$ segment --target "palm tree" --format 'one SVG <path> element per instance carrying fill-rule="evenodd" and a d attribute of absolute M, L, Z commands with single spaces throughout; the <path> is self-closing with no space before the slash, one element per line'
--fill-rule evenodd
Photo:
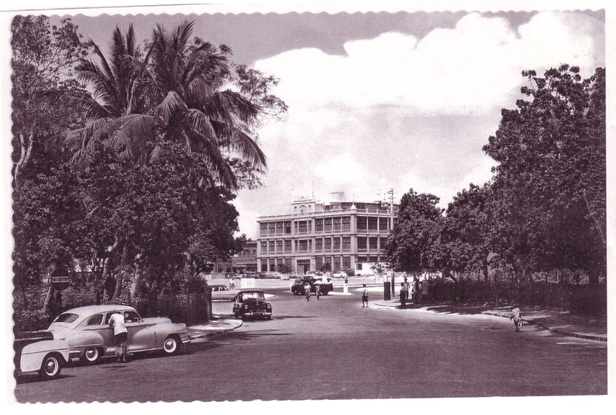
<path fill-rule="evenodd" d="M 114 30 L 110 46 L 111 58 L 109 62 L 98 46 L 89 40 L 100 63 L 90 60 L 84 60 L 76 68 L 78 80 L 90 85 L 93 90 L 94 98 L 83 103 L 87 110 L 86 115 L 88 119 L 93 120 L 104 118 L 114 118 L 143 112 L 143 96 L 142 91 L 144 85 L 140 60 L 142 56 L 140 49 L 135 45 L 135 37 L 132 23 L 124 36 L 118 26 Z"/>
<path fill-rule="evenodd" d="M 86 127 L 73 133 L 72 138 L 78 137 L 82 144 L 74 159 L 76 163 L 84 162 L 96 142 L 118 149 L 120 155 L 138 164 L 149 163 L 157 158 L 161 150 L 158 141 L 181 143 L 189 154 L 197 153 L 217 183 L 233 190 L 238 189 L 238 182 L 230 164 L 231 158 L 237 157 L 258 170 L 266 167 L 265 156 L 253 137 L 254 129 L 261 111 L 260 107 L 232 89 L 233 81 L 225 47 L 218 51 L 211 44 L 198 40 L 193 44 L 188 44 L 195 22 L 185 22 L 169 33 L 160 24 L 155 28 L 143 63 L 133 42 L 132 27 L 124 40 L 117 28 L 114 35 L 112 64 L 108 64 L 100 52 L 102 68 L 84 65 L 80 73 L 81 79 L 90 83 L 93 87 L 97 98 L 105 103 L 99 107 L 93 106 L 90 112 L 92 120 Z M 147 102 L 158 103 L 148 107 Z"/>

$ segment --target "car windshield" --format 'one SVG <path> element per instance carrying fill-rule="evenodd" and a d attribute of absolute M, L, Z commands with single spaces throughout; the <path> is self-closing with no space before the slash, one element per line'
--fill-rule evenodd
<path fill-rule="evenodd" d="M 259 292 L 245 292 L 243 293 L 242 294 L 242 298 L 243 300 L 250 299 L 263 299 L 264 297 L 263 293 Z"/>
<path fill-rule="evenodd" d="M 77 320 L 79 316 L 77 314 L 71 313 L 64 313 L 60 315 L 52 322 L 57 323 L 71 323 Z"/>

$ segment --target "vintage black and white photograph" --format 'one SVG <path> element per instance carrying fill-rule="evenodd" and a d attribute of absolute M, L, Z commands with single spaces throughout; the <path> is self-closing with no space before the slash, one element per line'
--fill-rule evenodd
<path fill-rule="evenodd" d="M 420 398 L 436 404 L 446 398 L 594 397 L 608 395 L 608 245 L 607 183 L 606 38 L 610 12 L 606 7 L 515 8 L 421 9 L 402 2 L 397 9 L 360 9 L 349 2 L 337 12 L 301 8 L 267 9 L 251 4 L 92 8 L 3 11 L 3 119 L 6 264 L 7 394 L 15 404 L 89 403 L 285 401 L 401 401 L 409 411 Z"/>

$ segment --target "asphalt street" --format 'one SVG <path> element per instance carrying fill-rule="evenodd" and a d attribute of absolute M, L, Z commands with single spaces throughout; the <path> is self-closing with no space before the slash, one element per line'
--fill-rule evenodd
<path fill-rule="evenodd" d="M 371 307 L 362 309 L 359 293 L 353 290 L 351 296 L 331 295 L 308 301 L 302 296 L 294 296 L 285 289 L 271 290 L 274 318 L 269 321 L 247 321 L 238 330 L 214 337 L 202 344 L 192 344 L 183 355 L 170 357 L 148 356 L 138 358 L 127 364 L 107 362 L 94 366 L 74 366 L 65 368 L 60 379 L 46 382 L 24 377 L 17 384 L 15 394 L 18 402 L 173 401 L 298 400 L 510 396 L 593 395 L 607 394 L 607 348 L 605 343 L 559 336 L 527 325 L 517 334 L 509 320 L 497 317 L 445 315 L 428 312 Z M 232 303 L 215 303 L 214 312 L 230 314 Z M 370 300 L 381 299 L 373 293 Z"/>

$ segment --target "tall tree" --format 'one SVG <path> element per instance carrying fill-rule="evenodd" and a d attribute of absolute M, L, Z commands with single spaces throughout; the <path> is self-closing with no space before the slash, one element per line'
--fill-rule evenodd
<path fill-rule="evenodd" d="M 87 127 L 71 134 L 71 138 L 78 138 L 82 145 L 75 158 L 75 162 L 84 162 L 98 141 L 117 150 L 120 155 L 138 165 L 147 164 L 158 156 L 160 148 L 159 141 L 182 143 L 187 153 L 199 154 L 204 165 L 208 167 L 215 182 L 233 190 L 240 186 L 236 173 L 244 174 L 251 169 L 263 169 L 266 165 L 265 156 L 256 141 L 256 129 L 267 107 L 278 113 L 286 111 L 286 107 L 280 100 L 268 93 L 270 85 L 277 81 L 273 78 L 265 78 L 259 73 L 240 70 L 235 76 L 231 70 L 232 63 L 228 59 L 231 50 L 223 45 L 218 49 L 197 37 L 192 45 L 189 41 L 194 26 L 194 22 L 185 22 L 169 33 L 160 25 L 154 30 L 142 65 L 134 64 L 129 67 L 130 78 L 139 79 L 147 75 L 147 81 L 138 81 L 149 86 L 142 91 L 146 101 L 152 104 L 141 113 L 129 113 L 120 116 L 100 118 Z M 138 75 L 134 75 L 131 71 L 137 71 Z M 248 179 L 254 178 L 249 174 Z"/>
<path fill-rule="evenodd" d="M 145 110 L 145 99 L 144 90 L 147 84 L 147 79 L 144 75 L 143 56 L 136 42 L 133 26 L 131 23 L 125 35 L 117 25 L 113 33 L 109 49 L 111 55 L 109 61 L 97 45 L 91 40 L 87 43 L 92 46 L 97 61 L 84 59 L 76 67 L 77 79 L 91 86 L 93 90 L 93 97 L 85 96 L 83 104 L 87 111 L 86 115 L 87 119 L 92 120 L 109 117 L 119 117 L 132 114 L 142 114 Z"/>
<path fill-rule="evenodd" d="M 398 213 L 398 221 L 388 240 L 388 262 L 393 265 L 396 270 L 416 273 L 436 269 L 432 254 L 439 239 L 442 223 L 442 210 L 436 206 L 439 200 L 436 196 L 429 194 L 419 194 L 411 189 L 403 195 Z"/>
<path fill-rule="evenodd" d="M 518 100 L 516 110 L 503 110 L 500 127 L 483 150 L 500 164 L 495 169 L 494 183 L 495 201 L 493 208 L 500 224 L 497 235 L 503 251 L 512 264 L 522 262 L 531 272 L 559 267 L 587 271 L 591 276 L 591 282 L 596 284 L 600 275 L 605 275 L 606 263 L 605 224 L 605 71 L 600 67 L 590 79 L 581 79 L 578 67 L 563 66 L 546 71 L 543 77 L 538 77 L 534 71 L 522 72 L 530 83 L 520 91 L 528 98 Z"/>
<path fill-rule="evenodd" d="M 77 124 L 79 112 L 75 106 L 71 106 L 69 97 L 74 93 L 79 92 L 79 88 L 70 77 L 72 68 L 87 52 L 87 47 L 81 40 L 75 25 L 68 18 L 62 20 L 60 26 L 51 25 L 47 16 L 15 16 L 11 25 L 12 70 L 12 104 L 13 160 L 13 177 L 15 189 L 19 189 L 22 171 L 34 161 L 34 154 L 48 144 L 55 141 L 59 132 Z M 38 161 L 44 161 L 45 157 L 41 157 Z"/>
<path fill-rule="evenodd" d="M 487 280 L 488 266 L 488 257 L 492 250 L 490 238 L 491 234 L 490 229 L 492 224 L 488 201 L 490 185 L 478 186 L 470 184 L 469 188 L 459 192 L 448 206 L 443 222 L 440 244 L 445 256 L 441 259 L 443 268 L 460 273 L 481 273 Z"/>

